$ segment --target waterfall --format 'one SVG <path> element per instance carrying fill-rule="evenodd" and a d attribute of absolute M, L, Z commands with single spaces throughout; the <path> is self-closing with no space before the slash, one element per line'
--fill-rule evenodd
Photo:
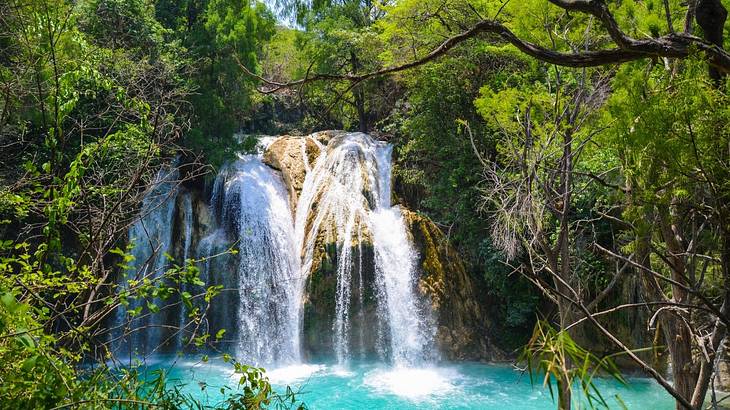
<path fill-rule="evenodd" d="M 354 238 L 360 255 L 362 242 L 357 240 L 357 236 L 361 231 L 361 224 L 366 223 L 367 217 L 367 201 L 362 192 L 368 188 L 362 174 L 370 170 L 363 169 L 361 165 L 370 163 L 363 156 L 374 154 L 374 146 L 366 143 L 364 134 L 354 134 L 352 138 L 339 140 L 336 148 L 321 153 L 312 170 L 306 176 L 296 214 L 296 233 L 299 248 L 303 252 L 302 267 L 302 277 L 307 277 L 312 267 L 317 237 L 324 221 L 330 231 L 325 233 L 330 241 L 337 244 L 337 282 L 335 308 L 335 321 L 333 325 L 333 342 L 337 362 L 344 362 L 349 356 L 349 346 L 351 286 L 353 272 L 352 245 Z"/>
<path fill-rule="evenodd" d="M 235 272 L 215 271 L 214 266 L 221 266 L 213 260 L 206 261 L 202 270 L 202 275 L 206 281 L 223 285 L 236 301 L 222 300 L 228 310 L 224 316 L 234 316 L 229 319 L 221 321 L 228 332 L 236 333 L 236 351 L 239 358 L 254 364 L 299 361 L 299 303 L 296 277 L 299 273 L 299 262 L 294 242 L 294 227 L 286 189 L 278 173 L 262 163 L 259 155 L 244 155 L 221 171 L 214 185 L 211 207 L 218 219 L 219 227 L 201 241 L 201 256 L 206 257 L 224 250 L 231 245 L 238 251 Z M 237 304 L 235 315 L 227 308 Z"/>
<path fill-rule="evenodd" d="M 193 214 L 191 193 L 187 192 L 182 196 L 183 211 L 182 209 L 183 217 L 183 230 L 184 234 L 183 251 L 183 263 L 187 264 L 187 262 L 190 257 L 190 250 L 192 242 L 193 224 Z"/>
<path fill-rule="evenodd" d="M 385 303 L 386 316 L 391 341 L 390 348 L 392 361 L 399 366 L 421 364 L 432 356 L 431 349 L 435 333 L 435 329 L 422 303 L 418 298 L 415 290 L 416 284 L 415 250 L 410 242 L 402 215 L 398 207 L 379 208 L 370 213 L 376 259 L 375 263 L 379 296 Z"/>
<path fill-rule="evenodd" d="M 186 268 L 188 264 L 188 260 L 191 256 L 190 252 L 192 244 L 193 228 L 193 223 L 194 219 L 192 203 L 192 196 L 190 192 L 186 192 L 181 196 L 182 208 L 182 227 L 183 237 L 182 262 Z M 187 309 L 182 304 L 182 300 L 178 298 L 179 305 L 177 309 L 178 311 L 178 324 L 180 329 L 177 334 L 176 340 L 178 349 L 182 349 L 184 345 L 188 313 Z M 187 285 L 181 284 L 181 292 L 190 290 Z"/>
<path fill-rule="evenodd" d="M 129 242 L 135 245 L 130 252 L 134 259 L 125 273 L 120 277 L 119 284 L 120 288 L 128 288 L 127 279 L 139 280 L 160 278 L 169 266 L 168 255 L 173 247 L 172 223 L 175 207 L 175 200 L 178 192 L 177 185 L 178 176 L 177 169 L 162 169 L 158 174 L 150 192 L 144 197 L 139 220 L 129 229 Z M 132 299 L 128 307 L 121 307 L 117 310 L 115 324 L 117 328 L 127 328 L 113 333 L 113 339 L 121 339 L 119 345 L 125 349 L 130 347 L 143 354 L 152 353 L 164 342 L 163 338 L 165 325 L 163 315 L 151 313 L 147 306 L 141 299 Z M 132 318 L 127 317 L 129 312 L 142 307 L 141 313 Z M 154 299 L 148 302 L 159 307 L 161 303 L 159 299 Z M 130 332 L 127 338 L 126 332 Z"/>
<path fill-rule="evenodd" d="M 289 193 L 280 173 L 264 163 L 262 153 L 275 138 L 260 139 L 259 154 L 244 155 L 222 167 L 212 185 L 209 206 L 210 218 L 201 223 L 194 211 L 206 208 L 193 206 L 193 194 L 186 189 L 178 190 L 173 182 L 178 176 L 173 172 L 161 175 L 143 204 L 143 218 L 130 229 L 129 237 L 138 244 L 133 250 L 135 266 L 142 276 L 157 277 L 169 266 L 167 252 L 182 262 L 194 257 L 199 260 L 200 279 L 206 285 L 181 288 L 193 294 L 204 292 L 207 287 L 216 286 L 222 290 L 208 307 L 201 297 L 194 302 L 207 315 L 197 333 L 224 334 L 219 346 L 236 355 L 238 360 L 257 365 L 300 363 L 305 299 L 312 296 L 305 288 L 324 251 L 333 253 L 332 277 L 331 332 L 332 352 L 339 364 L 373 352 L 397 366 L 419 365 L 434 358 L 435 328 L 429 303 L 418 289 L 418 257 L 400 208 L 391 204 L 391 146 L 361 133 L 344 133 L 335 136 L 325 145 L 310 136 L 320 150 L 319 157 L 310 163 L 304 137 L 300 148 L 305 175 L 295 212 L 290 209 Z M 147 331 L 135 333 L 129 342 L 137 351 L 154 352 L 172 333 L 161 326 L 183 327 L 176 337 L 175 348 L 184 349 L 194 326 L 185 327 L 189 313 L 178 300 L 165 307 L 171 312 L 166 315 L 146 315 L 132 321 L 134 325 L 148 327 Z M 173 246 L 173 226 L 175 221 L 182 225 L 177 228 L 178 246 Z M 141 302 L 133 302 L 129 309 L 137 308 Z M 196 227 L 206 230 L 194 235 Z M 177 323 L 162 323 L 163 318 Z"/>
<path fill-rule="evenodd" d="M 435 326 L 425 301 L 420 300 L 416 292 L 417 271 L 416 267 L 417 255 L 409 238 L 407 228 L 399 207 L 391 205 L 391 162 L 392 146 L 378 147 L 376 158 L 379 174 L 379 201 L 376 208 L 369 213 L 375 252 L 376 282 L 378 286 L 381 300 L 385 301 L 391 341 L 390 345 L 392 361 L 398 366 L 418 364 L 432 357 L 435 334 Z"/>
<path fill-rule="evenodd" d="M 302 251 L 302 276 L 307 276 L 312 268 L 317 238 L 324 234 L 327 241 L 336 244 L 337 280 L 333 337 L 333 344 L 337 361 L 344 364 L 350 357 L 351 337 L 350 333 L 353 278 L 357 273 L 357 294 L 362 310 L 362 260 L 353 261 L 353 250 L 361 258 L 363 254 L 363 233 L 369 234 L 374 249 L 379 322 L 380 338 L 386 344 L 381 350 L 390 352 L 390 359 L 397 365 L 415 364 L 428 359 L 434 336 L 433 326 L 427 307 L 419 299 L 416 289 L 416 254 L 411 243 L 399 208 L 390 206 L 390 159 L 392 148 L 385 144 L 377 143 L 364 133 L 349 133 L 332 139 L 306 177 L 296 213 L 296 231 L 299 247 Z"/>

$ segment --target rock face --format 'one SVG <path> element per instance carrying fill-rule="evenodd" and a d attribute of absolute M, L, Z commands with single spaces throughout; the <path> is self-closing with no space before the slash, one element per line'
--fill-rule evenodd
<path fill-rule="evenodd" d="M 430 296 L 433 309 L 437 317 L 437 342 L 443 355 L 450 360 L 481 360 L 493 357 L 495 351 L 489 343 L 486 329 L 488 321 L 478 301 L 473 281 L 469 276 L 460 257 L 450 245 L 438 227 L 428 218 L 408 210 L 401 209 L 419 254 L 419 262 L 421 273 L 419 286 L 424 293 Z"/>
<path fill-rule="evenodd" d="M 365 165 L 367 155 L 358 149 L 354 149 L 344 156 L 352 163 L 347 168 L 352 170 L 337 174 L 331 181 L 335 186 L 323 184 L 311 200 L 303 229 L 315 236 L 303 297 L 303 352 L 305 357 L 315 357 L 327 355 L 335 349 L 333 334 L 336 329 L 338 292 L 350 292 L 350 301 L 347 307 L 349 342 L 348 351 L 355 357 L 370 357 L 384 354 L 382 340 L 377 340 L 383 332 L 382 312 L 378 312 L 379 294 L 375 262 L 376 254 L 367 222 L 362 220 L 375 206 L 378 186 L 373 186 L 372 170 Z M 427 218 L 400 207 L 417 255 L 418 293 L 429 302 L 436 322 L 436 342 L 443 357 L 452 360 L 480 360 L 491 358 L 494 351 L 488 342 L 485 329 L 488 322 L 478 301 L 473 281 L 468 274 L 460 257 L 449 245 L 442 232 Z M 340 131 L 325 131 L 306 137 L 283 137 L 274 141 L 264 154 L 264 162 L 281 172 L 289 191 L 292 208 L 305 199 L 302 193 L 305 179 L 325 145 L 332 147 L 341 145 L 346 134 Z M 335 195 L 338 199 L 351 194 L 346 203 L 332 203 L 331 190 L 342 186 L 351 186 L 357 189 Z M 347 289 L 338 288 L 338 278 L 345 269 L 349 282 Z M 352 230 L 340 226 L 348 215 L 356 215 Z M 322 220 L 314 227 L 316 215 L 324 211 Z M 299 206 L 308 206 L 304 201 Z"/>
<path fill-rule="evenodd" d="M 337 258 L 343 253 L 338 250 L 336 233 L 332 223 L 325 223 L 316 237 L 313 262 L 306 284 L 304 295 L 303 324 L 303 336 L 302 341 L 305 357 L 315 358 L 328 355 L 334 350 L 332 332 L 336 318 L 337 270 L 339 264 L 344 262 Z M 356 235 L 349 244 L 351 257 L 349 269 L 352 274 L 350 288 L 353 298 L 348 310 L 350 321 L 350 337 L 349 351 L 358 355 L 370 357 L 377 355 L 377 331 L 378 319 L 376 310 L 377 302 L 373 286 L 375 280 L 374 251 L 371 239 L 366 230 L 362 228 L 360 235 Z"/>
<path fill-rule="evenodd" d="M 281 172 L 289 193 L 291 209 L 295 210 L 304 182 L 307 173 L 312 167 L 320 153 L 320 146 L 315 138 L 305 137 L 284 136 L 275 140 L 265 151 L 263 159 L 264 163 Z"/>

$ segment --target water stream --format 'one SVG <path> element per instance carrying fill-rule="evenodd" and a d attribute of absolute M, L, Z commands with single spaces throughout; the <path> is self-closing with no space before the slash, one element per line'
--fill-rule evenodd
<path fill-rule="evenodd" d="M 218 227 L 201 241 L 199 257 L 210 257 L 231 247 L 237 250 L 235 272 L 226 271 L 226 266 L 209 259 L 203 266 L 203 279 L 223 285 L 225 294 L 222 302 L 228 307 L 237 306 L 234 315 L 230 308 L 221 314 L 220 328 L 235 334 L 235 356 L 254 364 L 298 361 L 300 357 L 299 347 L 298 290 L 299 261 L 294 243 L 294 227 L 286 189 L 277 173 L 262 163 L 259 155 L 244 155 L 224 169 L 217 178 L 211 204 Z M 222 268 L 213 272 L 211 266 Z"/>

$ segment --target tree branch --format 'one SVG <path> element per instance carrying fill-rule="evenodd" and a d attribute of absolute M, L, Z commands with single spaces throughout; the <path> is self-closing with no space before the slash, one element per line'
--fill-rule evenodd
<path fill-rule="evenodd" d="M 270 87 L 258 90 L 266 95 L 280 90 L 322 80 L 360 82 L 373 78 L 392 74 L 420 66 L 439 58 L 464 41 L 486 34 L 495 34 L 524 53 L 543 62 L 568 67 L 592 67 L 629 62 L 649 58 L 687 58 L 695 48 L 708 56 L 709 64 L 724 73 L 730 73 L 730 54 L 718 46 L 687 33 L 673 33 L 657 38 L 642 40 L 632 39 L 624 34 L 604 3 L 591 0 L 547 0 L 567 10 L 581 11 L 598 17 L 603 23 L 617 47 L 606 49 L 578 52 L 559 52 L 521 39 L 503 24 L 495 20 L 481 20 L 469 29 L 445 40 L 425 56 L 407 63 L 362 74 L 347 73 L 343 74 L 319 73 L 289 82 L 279 82 L 267 79 L 251 71 L 234 55 L 236 61 L 241 69 L 248 75 Z"/>

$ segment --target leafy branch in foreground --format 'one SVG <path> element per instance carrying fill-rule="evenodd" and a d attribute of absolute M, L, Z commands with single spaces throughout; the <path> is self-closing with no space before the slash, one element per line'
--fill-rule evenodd
<path fill-rule="evenodd" d="M 578 345 L 570 336 L 567 330 L 557 330 L 545 321 L 537 321 L 531 338 L 520 356 L 520 362 L 526 363 L 531 383 L 534 384 L 536 378 L 543 375 L 543 386 L 548 387 L 551 396 L 554 400 L 553 382 L 557 383 L 559 396 L 568 391 L 573 398 L 580 397 L 572 393 L 577 385 L 580 389 L 590 408 L 596 408 L 596 406 L 609 407 L 607 402 L 594 382 L 594 378 L 598 375 L 610 376 L 622 384 L 626 383 L 620 371 L 609 357 L 600 358 Z M 620 398 L 615 397 L 621 403 Z"/>
<path fill-rule="evenodd" d="M 672 18 L 668 18 L 667 27 L 668 33 L 647 38 L 635 38 L 622 29 L 622 22 L 604 0 L 547 0 L 545 4 L 554 6 L 569 17 L 573 13 L 597 20 L 604 30 L 605 41 L 597 42 L 598 48 L 563 49 L 545 46 L 528 40 L 528 36 L 510 29 L 514 22 L 498 18 L 507 4 L 502 4 L 493 18 L 486 18 L 473 7 L 475 21 L 469 22 L 462 31 L 449 34 L 444 40 L 433 46 L 424 54 L 405 63 L 362 73 L 308 73 L 302 78 L 283 82 L 261 77 L 238 60 L 239 66 L 245 74 L 265 84 L 268 88 L 258 90 L 267 94 L 317 81 L 349 81 L 353 87 L 367 80 L 408 70 L 426 64 L 444 56 L 454 48 L 474 38 L 491 35 L 503 42 L 510 44 L 525 54 L 542 62 L 567 67 L 595 67 L 626 63 L 639 60 L 668 58 L 685 59 L 692 56 L 698 51 L 704 55 L 710 68 L 710 76 L 718 81 L 730 72 L 730 55 L 723 47 L 723 27 L 727 17 L 727 11 L 719 0 L 690 1 L 682 23 L 684 30 L 680 32 L 674 31 Z M 692 33 L 695 23 L 703 29 L 705 37 L 701 38 Z M 676 14 L 679 10 L 667 10 L 667 15 Z"/>
<path fill-rule="evenodd" d="M 66 320 L 67 330 L 59 331 L 53 324 L 66 313 L 55 308 L 57 297 L 73 289 L 78 283 L 69 282 L 56 272 L 45 272 L 37 259 L 43 255 L 28 252 L 29 245 L 1 242 L 0 250 L 7 255 L 0 257 L 0 360 L 4 364 L 0 377 L 0 408 L 57 409 L 68 408 L 95 409 L 118 408 L 143 409 L 151 408 L 174 409 L 182 408 L 253 409 L 274 408 L 278 409 L 305 408 L 304 404 L 297 402 L 296 393 L 288 388 L 282 395 L 273 389 L 263 369 L 244 365 L 224 354 L 224 362 L 231 362 L 234 373 L 240 376 L 236 385 L 223 387 L 220 392 L 224 397 L 220 403 L 211 405 L 203 402 L 184 390 L 182 383 L 169 379 L 167 370 L 160 369 L 148 371 L 147 364 L 135 359 L 129 366 L 115 365 L 114 357 L 110 362 L 96 362 L 96 366 L 90 366 L 89 357 L 99 346 L 91 335 L 98 338 L 101 332 L 92 333 L 88 327 L 75 326 L 72 319 Z M 192 262 L 184 268 L 175 266 L 156 278 L 149 278 L 109 298 L 107 306 L 140 305 L 137 299 L 148 302 L 163 295 L 167 298 L 181 290 L 181 284 L 200 284 L 198 273 Z M 198 296 L 188 296 L 184 298 L 191 309 L 190 319 L 191 323 L 201 323 L 201 313 L 195 309 L 192 299 Z M 218 292 L 207 288 L 201 296 L 209 304 Z M 190 342 L 208 339 L 196 329 Z M 79 270 L 86 270 L 68 257 L 66 265 Z M 119 250 L 126 258 L 129 262 L 129 255 Z"/>

